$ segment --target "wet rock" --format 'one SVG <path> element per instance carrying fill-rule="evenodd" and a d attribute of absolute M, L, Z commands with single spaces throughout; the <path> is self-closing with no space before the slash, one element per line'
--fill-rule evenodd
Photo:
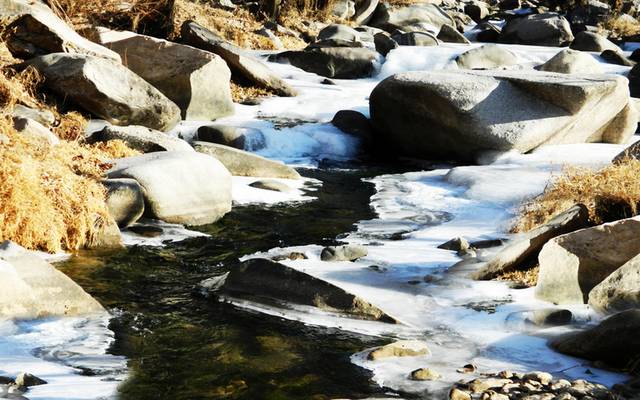
<path fill-rule="evenodd" d="M 509 243 L 502 249 L 480 270 L 473 274 L 474 279 L 485 280 L 492 279 L 504 272 L 514 269 L 531 258 L 536 256 L 547 242 L 553 238 L 589 226 L 588 210 L 582 205 L 577 205 L 560 214 L 544 225 L 524 234 L 520 237 Z"/>
<path fill-rule="evenodd" d="M 396 33 L 391 36 L 392 39 L 400 45 L 405 46 L 435 46 L 439 45 L 439 42 L 435 35 L 428 32 L 407 32 L 405 33 Z"/>
<path fill-rule="evenodd" d="M 518 61 L 517 57 L 511 52 L 503 47 L 496 45 L 490 44 L 469 50 L 461 54 L 456 58 L 456 62 L 459 67 L 465 69 L 496 69 L 516 65 Z"/>
<path fill-rule="evenodd" d="M 171 136 L 159 131 L 142 126 L 133 126 L 107 126 L 100 131 L 95 132 L 87 138 L 88 143 L 107 142 L 113 140 L 119 140 L 123 141 L 131 148 L 144 153 L 149 153 L 163 151 L 194 151 L 192 147 L 184 140 Z"/>
<path fill-rule="evenodd" d="M 192 21 L 186 21 L 181 28 L 181 38 L 185 43 L 200 49 L 211 52 L 221 57 L 227 64 L 233 73 L 238 75 L 246 79 L 256 85 L 270 90 L 281 96 L 289 97 L 297 95 L 297 91 L 277 75 L 265 64 L 261 61 L 247 54 L 241 49 L 226 41 L 216 34 Z"/>
<path fill-rule="evenodd" d="M 44 75 L 46 86 L 65 99 L 71 100 L 88 111 L 115 125 L 140 125 L 163 131 L 173 128 L 180 120 L 180 109 L 160 92 L 134 73 L 120 64 L 110 60 L 91 56 L 73 55 L 62 53 L 56 53 L 31 59 L 29 63 Z"/>
<path fill-rule="evenodd" d="M 265 146 L 265 140 L 264 136 L 259 130 L 248 128 L 241 128 L 232 126 L 220 125 L 206 125 L 198 128 L 197 137 L 199 141 L 210 142 L 243 150 L 244 148 L 253 149 L 258 149 Z"/>
<path fill-rule="evenodd" d="M 342 313 L 351 318 L 371 320 L 389 323 L 397 323 L 397 321 L 375 306 L 356 296 L 342 289 L 327 282 L 273 261 L 264 259 L 251 259 L 240 264 L 222 277 L 214 278 L 206 284 L 212 294 L 244 298 L 260 302 L 291 303 L 317 307 L 323 310 Z"/>
<path fill-rule="evenodd" d="M 629 260 L 640 253 L 640 242 L 634 239 L 640 234 L 640 216 L 577 231 L 557 237 L 545 244 L 539 256 L 540 271 L 535 293 L 537 298 L 560 304 L 583 303 L 587 302 L 590 291 Z"/>
<path fill-rule="evenodd" d="M 378 57 L 377 53 L 372 50 L 364 48 L 331 47 L 327 48 L 316 48 L 303 51 L 288 51 L 270 56 L 270 61 L 281 62 L 287 62 L 296 67 L 308 72 L 314 73 L 328 78 L 347 79 L 357 79 L 371 76 L 375 69 L 374 65 Z"/>
<path fill-rule="evenodd" d="M 537 68 L 542 71 L 553 72 L 567 74 L 600 74 L 604 73 L 604 70 L 598 61 L 592 55 L 582 52 L 569 49 L 565 49 L 556 54 L 556 55 L 546 62 Z"/>
<path fill-rule="evenodd" d="M 394 357 L 412 357 L 429 355 L 430 351 L 426 343 L 416 340 L 401 340 L 375 349 L 370 352 L 367 357 L 370 360 L 374 361 Z"/>
<path fill-rule="evenodd" d="M 142 217 L 144 210 L 144 197 L 142 188 L 135 179 L 106 179 L 102 183 L 107 189 L 106 203 L 110 214 L 116 222 L 120 228 L 128 227 L 133 224 Z"/>
<path fill-rule="evenodd" d="M 49 146 L 55 146 L 61 141 L 47 128 L 35 120 L 28 118 L 13 118 L 13 125 L 17 132 L 24 136 L 32 138 L 41 142 L 45 143 Z"/>
<path fill-rule="evenodd" d="M 388 35 L 384 33 L 376 33 L 374 37 L 375 48 L 377 52 L 386 57 L 390 51 L 399 47 L 399 44 Z"/>
<path fill-rule="evenodd" d="M 61 272 L 34 253 L 29 251 L 10 241 L 5 241 L 0 246 L 0 281 L 2 285 L 0 292 L 0 314 L 4 318 L 30 319 L 80 315 L 105 311 L 102 306 L 79 286 Z"/>
<path fill-rule="evenodd" d="M 99 32 L 100 43 L 121 55 L 125 66 L 143 78 L 179 106 L 183 119 L 200 120 L 212 120 L 233 114 L 234 106 L 231 98 L 230 83 L 231 73 L 224 60 L 216 55 L 196 48 L 130 32 L 117 32 L 102 28 Z"/>
<path fill-rule="evenodd" d="M 604 50 L 599 56 L 606 62 L 612 64 L 631 67 L 636 64 L 630 60 L 620 53 L 616 51 L 612 50 Z"/>
<path fill-rule="evenodd" d="M 412 380 L 419 381 L 433 381 L 438 380 L 442 377 L 439 373 L 429 368 L 421 368 L 415 370 L 411 372 L 410 377 Z"/>
<path fill-rule="evenodd" d="M 574 39 L 569 22 L 565 18 L 553 13 L 544 13 L 531 15 L 524 17 L 511 19 L 503 28 L 501 32 L 500 41 L 504 43 L 560 47 L 571 43 Z"/>
<path fill-rule="evenodd" d="M 291 188 L 287 185 L 281 182 L 270 180 L 261 180 L 259 181 L 252 182 L 249 186 L 260 189 L 279 192 L 285 193 L 291 191 Z"/>
<path fill-rule="evenodd" d="M 640 254 L 628 261 L 596 286 L 589 293 L 588 303 L 595 309 L 601 312 L 613 312 L 636 308 L 640 308 Z"/>
<path fill-rule="evenodd" d="M 292 168 L 279 161 L 270 160 L 252 153 L 230 147 L 212 143 L 195 141 L 193 145 L 196 151 L 213 157 L 220 161 L 233 176 L 242 176 L 271 178 L 300 179 L 300 175 Z"/>
<path fill-rule="evenodd" d="M 470 44 L 470 42 L 465 36 L 452 26 L 448 25 L 443 25 L 438 34 L 437 39 L 443 42 L 448 43 Z"/>
<path fill-rule="evenodd" d="M 321 255 L 321 260 L 330 262 L 343 261 L 355 261 L 360 258 L 367 256 L 368 252 L 366 248 L 362 246 L 356 245 L 344 245 L 342 246 L 332 246 L 326 247 L 322 250 Z"/>
<path fill-rule="evenodd" d="M 455 21 L 444 11 L 436 5 L 427 3 L 409 5 L 409 6 L 394 7 L 384 3 L 380 3 L 375 12 L 368 25 L 382 29 L 391 32 L 398 29 L 408 31 L 407 27 L 414 25 L 417 23 L 430 26 L 436 32 L 444 25 L 448 25 L 455 26 Z"/>
<path fill-rule="evenodd" d="M 606 50 L 611 50 L 620 54 L 622 51 L 619 47 L 604 37 L 596 33 L 587 31 L 583 31 L 576 34 L 575 38 L 570 47 L 571 49 L 576 50 L 594 52 L 600 53 Z"/>
<path fill-rule="evenodd" d="M 22 372 L 16 377 L 15 382 L 16 386 L 25 388 L 42 385 L 46 384 L 48 382 L 36 376 L 26 372 Z"/>
<path fill-rule="evenodd" d="M 219 161 L 212 157 L 195 152 L 159 152 L 116 160 L 114 166 L 108 174 L 109 178 L 126 178 L 135 179 L 143 188 L 147 215 L 168 222 L 189 225 L 203 225 L 215 222 L 231 210 L 231 174 Z"/>

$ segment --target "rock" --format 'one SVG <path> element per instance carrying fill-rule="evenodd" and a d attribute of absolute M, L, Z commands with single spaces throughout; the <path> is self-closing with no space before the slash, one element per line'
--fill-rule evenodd
<path fill-rule="evenodd" d="M 640 352 L 640 337 L 637 333 L 640 328 L 640 309 L 635 309 L 619 313 L 603 321 L 597 326 L 578 333 L 570 333 L 551 340 L 551 346 L 559 352 L 588 360 L 605 362 L 615 367 L 627 367 L 630 361 L 637 360 L 637 356 Z"/>
<path fill-rule="evenodd" d="M 628 157 L 638 160 L 640 160 L 640 140 L 631 145 L 615 157 L 612 161 L 615 164 L 619 163 Z"/>
<path fill-rule="evenodd" d="M 495 43 L 499 42 L 501 31 L 498 27 L 488 22 L 484 22 L 479 24 L 475 29 L 477 30 L 476 36 L 476 40 L 479 42 L 491 43 Z"/>
<path fill-rule="evenodd" d="M 221 57 L 227 64 L 233 73 L 242 77 L 255 85 L 272 91 L 278 95 L 287 97 L 297 95 L 297 91 L 276 74 L 265 64 L 252 56 L 248 55 L 242 50 L 231 44 L 212 32 L 192 21 L 188 21 L 183 24 L 181 31 L 181 39 L 186 43 L 197 48 L 214 53 Z"/>
<path fill-rule="evenodd" d="M 458 30 L 453 27 L 449 25 L 443 25 L 440 30 L 437 36 L 437 39 L 443 42 L 450 43 L 470 44 L 470 41 L 462 34 Z"/>
<path fill-rule="evenodd" d="M 518 59 L 515 54 L 503 47 L 493 44 L 490 44 L 469 50 L 459 55 L 456 59 L 457 66 L 464 69 L 494 69 L 506 67 L 518 64 Z"/>
<path fill-rule="evenodd" d="M 371 144 L 373 136 L 373 129 L 368 118 L 361 113 L 353 110 L 339 110 L 334 116 L 330 123 L 342 131 L 342 132 L 356 136 L 362 139 L 365 145 Z"/>
<path fill-rule="evenodd" d="M 233 114 L 234 106 L 231 98 L 230 83 L 231 73 L 224 60 L 214 54 L 196 48 L 130 32 L 117 32 L 106 29 L 100 29 L 99 36 L 101 44 L 117 52 L 123 59 L 123 64 L 151 84 L 180 107 L 182 118 L 192 120 L 212 120 Z"/>
<path fill-rule="evenodd" d="M 630 60 L 620 53 L 616 51 L 612 50 L 604 50 L 599 56 L 606 62 L 612 64 L 631 67 L 636 64 Z"/>
<path fill-rule="evenodd" d="M 367 77 L 373 74 L 378 56 L 376 52 L 366 48 L 328 47 L 330 48 L 315 48 L 303 51 L 288 51 L 270 56 L 270 61 L 283 62 L 288 62 L 292 65 L 305 71 L 317 74 L 328 78 L 347 79 L 357 79 Z"/>
<path fill-rule="evenodd" d="M 239 149 L 248 149 L 255 150 L 265 147 L 265 139 L 263 134 L 259 130 L 248 128 L 241 128 L 232 126 L 220 125 L 206 125 L 198 128 L 197 137 L 199 141 L 214 143 Z"/>
<path fill-rule="evenodd" d="M 475 2 L 465 4 L 464 8 L 464 12 L 468 15 L 477 23 L 484 19 L 489 15 L 489 11 L 488 7 L 486 3 L 482 1 L 473 1 Z"/>
<path fill-rule="evenodd" d="M 273 191 L 286 193 L 291 191 L 291 188 L 287 185 L 281 182 L 270 180 L 261 180 L 259 181 L 252 182 L 249 186 L 260 189 Z"/>
<path fill-rule="evenodd" d="M 501 0 L 498 5 L 501 10 L 513 10 L 517 9 L 521 7 L 521 3 L 520 0 Z"/>
<path fill-rule="evenodd" d="M 80 315 L 101 312 L 105 311 L 101 305 L 70 279 L 36 254 L 27 250 L 12 242 L 6 241 L 0 244 L 0 279 L 2 286 L 0 293 L 0 319 L 30 319 Z"/>
<path fill-rule="evenodd" d="M 326 311 L 341 313 L 351 318 L 379 321 L 389 323 L 397 323 L 396 320 L 377 307 L 354 295 L 332 284 L 284 265 L 265 259 L 250 259 L 231 269 L 229 273 L 203 282 L 203 286 L 207 287 L 210 293 L 261 302 L 289 303 L 316 307 Z"/>
<path fill-rule="evenodd" d="M 56 146 L 61 141 L 47 128 L 35 120 L 28 118 L 13 118 L 14 129 L 23 135 L 43 142 L 50 146 Z"/>
<path fill-rule="evenodd" d="M 634 240 L 640 232 L 640 217 L 635 217 L 577 231 L 554 238 L 545 245 L 539 255 L 540 271 L 535 293 L 537 298 L 560 304 L 583 303 L 587 302 L 590 291 L 616 270 L 640 252 L 640 242 Z"/>
<path fill-rule="evenodd" d="M 630 91 L 630 95 L 635 98 L 640 97 L 640 64 L 636 64 L 628 73 L 629 87 Z"/>
<path fill-rule="evenodd" d="M 337 0 L 333 3 L 332 10 L 332 15 L 340 19 L 344 20 L 349 19 L 354 16 L 355 12 L 355 2 L 351 0 Z"/>
<path fill-rule="evenodd" d="M 72 101 L 90 112 L 115 125 L 140 125 L 163 131 L 173 128 L 180 120 L 180 109 L 160 92 L 133 72 L 116 62 L 98 57 L 55 53 L 31 59 L 30 63 L 46 77 L 45 85 L 62 97 Z"/>
<path fill-rule="evenodd" d="M 530 15 L 525 17 L 512 19 L 503 27 L 500 38 L 500 42 L 518 44 L 560 47 L 571 43 L 574 39 L 569 22 L 565 18 L 553 13 L 545 13 Z"/>
<path fill-rule="evenodd" d="M 431 381 L 438 380 L 442 377 L 439 373 L 429 368 L 421 368 L 415 370 L 411 372 L 410 377 L 412 380 L 419 381 Z"/>
<path fill-rule="evenodd" d="M 571 43 L 570 48 L 574 50 L 596 52 L 600 53 L 606 50 L 612 50 L 621 54 L 622 51 L 619 47 L 604 37 L 596 33 L 587 31 L 583 31 L 576 34 L 574 41 Z"/>
<path fill-rule="evenodd" d="M 473 364 L 467 364 L 461 368 L 457 368 L 456 372 L 464 374 L 471 374 L 476 372 L 478 367 Z"/>
<path fill-rule="evenodd" d="M 589 214 L 587 208 L 582 205 L 577 205 L 558 215 L 546 224 L 532 230 L 515 239 L 504 247 L 480 270 L 473 274 L 474 279 L 485 280 L 492 279 L 504 272 L 515 269 L 527 261 L 535 257 L 547 242 L 555 237 L 581 229 L 589 226 Z"/>
<path fill-rule="evenodd" d="M 326 247 L 322 250 L 321 255 L 321 260 L 330 262 L 343 261 L 355 261 L 363 257 L 367 256 L 368 252 L 366 248 L 362 246 L 356 245 L 344 245 L 342 246 L 332 246 Z"/>
<path fill-rule="evenodd" d="M 363 47 L 363 45 L 360 32 L 348 26 L 339 24 L 331 24 L 322 29 L 317 36 L 316 47 Z"/>
<path fill-rule="evenodd" d="M 597 74 L 603 74 L 604 70 L 598 61 L 590 55 L 579 51 L 568 49 L 566 49 L 561 51 L 545 63 L 537 68 L 542 71 L 562 73 L 567 74 L 588 74 L 592 73 Z"/>
<path fill-rule="evenodd" d="M 634 50 L 629 57 L 630 60 L 636 62 L 640 62 L 640 48 L 635 50 Z"/>
<path fill-rule="evenodd" d="M 252 153 L 229 147 L 217 144 L 197 141 L 193 144 L 196 151 L 213 157 L 219 160 L 229 171 L 233 176 L 242 176 L 271 178 L 300 179 L 300 175 L 292 168 L 280 162 L 267 159 Z"/>
<path fill-rule="evenodd" d="M 382 55 L 386 57 L 389 52 L 394 49 L 399 47 L 399 44 L 389 36 L 383 33 L 379 33 L 374 36 L 374 42 L 376 51 Z"/>
<path fill-rule="evenodd" d="M 434 34 L 427 32 L 407 32 L 405 33 L 397 33 L 393 34 L 391 38 L 400 45 L 405 46 L 435 46 L 439 45 L 439 41 Z"/>
<path fill-rule="evenodd" d="M 57 121 L 54 115 L 51 111 L 44 109 L 39 109 L 31 108 L 20 104 L 16 104 L 12 112 L 12 116 L 15 118 L 22 118 L 34 120 L 39 123 L 43 125 L 48 127 L 53 125 Z"/>
<path fill-rule="evenodd" d="M 372 350 L 368 355 L 368 359 L 374 361 L 392 357 L 412 357 L 429 355 L 430 351 L 426 343 L 416 340 L 401 340 Z"/>
<path fill-rule="evenodd" d="M 16 377 L 15 382 L 16 386 L 25 388 L 42 385 L 46 384 L 48 382 L 36 376 L 29 373 L 22 372 Z"/>
<path fill-rule="evenodd" d="M 473 161 L 478 154 L 486 150 L 527 152 L 542 145 L 593 142 L 625 143 L 636 129 L 637 115 L 628 111 L 629 97 L 626 80 L 622 77 L 606 75 L 592 75 L 581 77 L 534 71 L 445 71 L 403 72 L 388 78 L 377 85 L 370 96 L 370 113 L 376 140 L 383 143 L 389 153 L 424 159 L 452 159 Z M 608 129 L 613 123 L 617 129 Z"/>
<path fill-rule="evenodd" d="M 408 31 L 407 27 L 417 24 L 422 24 L 430 26 L 433 32 L 438 32 L 443 25 L 448 25 L 455 26 L 455 21 L 444 11 L 436 5 L 427 3 L 417 4 L 406 6 L 394 7 L 384 3 L 380 3 L 368 24 L 368 25 L 382 29 L 391 32 L 398 29 Z"/>
<path fill-rule="evenodd" d="M 576 4 L 571 8 L 567 14 L 567 17 L 573 26 L 580 28 L 588 25 L 595 26 L 600 24 L 604 21 L 607 20 L 611 11 L 611 7 L 606 3 L 594 0 L 587 0 Z"/>
<path fill-rule="evenodd" d="M 462 237 L 458 237 L 450 240 L 438 246 L 439 249 L 449 250 L 458 252 L 467 250 L 471 247 L 468 241 Z"/>
<path fill-rule="evenodd" d="M 215 222 L 231 210 L 231 174 L 219 161 L 212 157 L 194 152 L 159 152 L 116 160 L 114 166 L 108 174 L 108 178 L 133 178 L 142 186 L 145 199 L 145 209 L 148 216 L 168 222 L 189 225 L 203 225 Z"/>
<path fill-rule="evenodd" d="M 73 54 L 80 54 L 108 58 L 120 64 L 121 60 L 118 54 L 84 38 L 77 33 L 42 2 L 37 2 L 26 0 L 5 0 L 0 6 L 0 16 L 14 20 L 5 29 L 5 39 L 9 50 L 15 57 L 26 59 L 46 54 L 63 52 Z"/>
<path fill-rule="evenodd" d="M 640 254 L 628 261 L 596 286 L 593 289 L 589 294 L 588 303 L 595 309 L 601 312 L 613 312 L 636 308 L 640 308 Z"/>
<path fill-rule="evenodd" d="M 110 214 L 116 222 L 120 228 L 129 227 L 140 219 L 145 211 L 143 189 L 135 179 L 107 179 L 102 182 L 107 189 L 107 194 L 106 203 Z"/>
<path fill-rule="evenodd" d="M 457 388 L 452 388 L 450 392 L 449 393 L 449 399 L 452 400 L 471 400 L 472 398 L 470 394 L 461 390 Z"/>
<path fill-rule="evenodd" d="M 356 24 L 363 25 L 367 24 L 371 19 L 375 11 L 379 4 L 379 0 L 364 0 L 356 3 L 355 14 L 352 19 Z"/>
<path fill-rule="evenodd" d="M 171 136 L 162 132 L 142 126 L 133 126 L 107 126 L 100 131 L 95 132 L 87 138 L 87 143 L 107 142 L 113 140 L 122 140 L 131 148 L 139 151 L 145 153 L 164 151 L 194 151 L 192 147 L 185 141 L 176 137 Z"/>
<path fill-rule="evenodd" d="M 573 319 L 573 315 L 571 311 L 563 309 L 559 309 L 561 310 L 550 308 L 552 309 L 546 309 L 538 310 L 531 312 L 525 320 L 525 321 L 537 326 L 556 326 L 567 325 L 571 323 Z"/>

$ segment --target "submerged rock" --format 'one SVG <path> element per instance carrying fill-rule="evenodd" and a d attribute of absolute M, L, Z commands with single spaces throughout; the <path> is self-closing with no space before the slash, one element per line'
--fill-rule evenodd
<path fill-rule="evenodd" d="M 375 64 L 379 57 L 376 51 L 365 48 L 331 47 L 326 48 L 315 48 L 303 51 L 288 51 L 271 56 L 270 60 L 278 62 L 288 62 L 292 65 L 305 71 L 317 74 L 328 78 L 347 79 L 357 79 L 367 77 L 372 75 L 375 69 Z"/>
<path fill-rule="evenodd" d="M 389 323 L 397 323 L 396 320 L 377 307 L 362 299 L 330 283 L 284 265 L 267 259 L 251 259 L 241 264 L 222 277 L 215 278 L 211 281 L 203 283 L 209 289 L 211 294 L 243 298 L 260 302 L 290 303 L 311 306 L 327 311 L 341 313 L 351 318 L 371 320 Z"/>
<path fill-rule="evenodd" d="M 429 355 L 430 351 L 426 343 L 416 340 L 401 340 L 396 342 L 377 348 L 368 353 L 367 359 L 374 361 L 392 357 L 412 357 Z"/>
<path fill-rule="evenodd" d="M 322 250 L 321 255 L 321 260 L 330 262 L 343 261 L 355 261 L 360 258 L 367 256 L 368 252 L 366 248 L 362 246 L 356 245 L 344 245 L 342 246 L 332 246 L 326 247 Z"/>

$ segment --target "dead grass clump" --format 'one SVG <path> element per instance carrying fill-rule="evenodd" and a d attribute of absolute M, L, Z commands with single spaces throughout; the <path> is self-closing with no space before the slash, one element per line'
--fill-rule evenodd
<path fill-rule="evenodd" d="M 253 86 L 249 86 L 239 83 L 232 81 L 231 84 L 231 92 L 232 98 L 235 103 L 242 103 L 249 99 L 253 99 L 263 97 L 269 97 L 274 96 L 274 93 L 266 89 Z"/>
<path fill-rule="evenodd" d="M 640 34 L 640 22 L 636 19 L 633 18 L 628 15 L 619 15 L 617 16 L 613 16 L 609 18 L 601 24 L 600 28 L 607 31 L 611 32 L 611 36 L 619 38 L 622 38 Z"/>
<path fill-rule="evenodd" d="M 598 171 L 578 168 L 569 168 L 545 189 L 544 193 L 524 206 L 519 220 L 514 228 L 515 232 L 524 232 L 547 222 L 557 214 L 578 203 L 584 204 L 588 208 L 592 222 L 596 224 L 637 215 L 640 201 L 640 160 L 628 157 L 623 160 Z"/>
<path fill-rule="evenodd" d="M 505 281 L 516 282 L 524 285 L 528 287 L 533 287 L 537 285 L 537 283 L 539 272 L 539 264 L 534 267 L 526 270 L 515 270 L 504 273 L 497 277 L 497 280 L 501 281 Z"/>
<path fill-rule="evenodd" d="M 103 160 L 108 160 L 129 157 L 141 155 L 142 153 L 129 147 L 124 141 L 117 139 L 119 140 L 113 140 L 106 142 L 100 142 L 90 145 L 90 147 L 97 155 L 97 157 Z"/>

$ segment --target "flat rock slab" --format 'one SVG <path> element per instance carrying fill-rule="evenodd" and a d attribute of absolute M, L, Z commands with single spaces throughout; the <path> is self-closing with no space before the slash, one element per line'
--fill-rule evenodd
<path fill-rule="evenodd" d="M 62 53 L 54 53 L 29 60 L 29 64 L 35 67 L 46 78 L 45 85 L 65 100 L 71 101 L 97 116 L 115 125 L 140 125 L 163 131 L 171 130 L 180 120 L 180 110 L 178 106 L 138 75 L 115 61 L 97 57 Z"/>

